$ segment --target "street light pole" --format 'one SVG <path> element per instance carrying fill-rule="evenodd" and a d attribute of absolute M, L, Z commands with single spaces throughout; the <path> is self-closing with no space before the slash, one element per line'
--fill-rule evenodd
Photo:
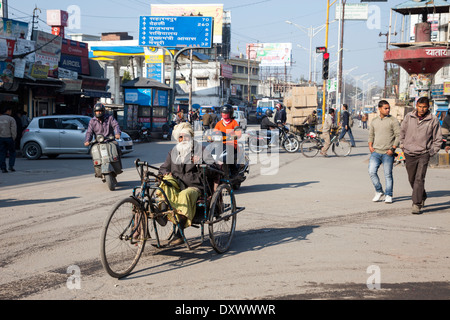
<path fill-rule="evenodd" d="M 312 41 L 315 36 L 325 27 L 325 25 L 319 26 L 315 28 L 312 25 L 308 28 L 301 26 L 290 21 L 284 21 L 287 23 L 292 25 L 296 27 L 300 30 L 306 33 L 310 39 L 309 54 L 309 83 L 311 83 L 312 79 Z"/>

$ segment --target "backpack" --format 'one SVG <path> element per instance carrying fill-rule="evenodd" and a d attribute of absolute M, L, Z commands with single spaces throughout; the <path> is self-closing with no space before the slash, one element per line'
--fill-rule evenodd
<path fill-rule="evenodd" d="M 354 121 L 352 115 L 349 114 L 349 126 L 350 128 L 353 127 Z"/>

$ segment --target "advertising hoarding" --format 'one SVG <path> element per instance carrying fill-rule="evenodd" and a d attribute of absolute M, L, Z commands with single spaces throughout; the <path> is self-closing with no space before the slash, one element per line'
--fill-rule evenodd
<path fill-rule="evenodd" d="M 23 22 L 15 20 L 4 18 L 0 18 L 0 36 L 5 37 L 16 38 L 25 39 L 28 33 L 28 23 Z"/>
<path fill-rule="evenodd" d="M 255 60 L 261 62 L 261 67 L 278 67 L 291 66 L 292 60 L 291 58 L 292 54 L 292 43 L 259 43 L 255 44 L 247 44 L 247 59 L 249 55 L 251 60 Z"/>

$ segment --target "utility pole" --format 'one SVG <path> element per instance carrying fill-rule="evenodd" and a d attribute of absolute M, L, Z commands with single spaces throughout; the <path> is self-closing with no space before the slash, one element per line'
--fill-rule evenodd
<path fill-rule="evenodd" d="M 36 6 L 34 10 L 33 11 L 32 29 L 31 32 L 31 39 L 32 41 L 35 30 L 37 30 L 37 26 L 36 25 L 38 21 L 39 15 L 37 13 L 38 10 L 40 14 L 41 13 L 43 12 Z"/>
<path fill-rule="evenodd" d="M 2 18 L 8 18 L 8 0 L 0 0 L 1 7 L 1 11 L 0 13 Z"/>
<path fill-rule="evenodd" d="M 189 114 L 193 115 L 192 114 L 192 101 L 193 83 L 193 51 L 191 48 L 190 53 L 190 66 L 189 85 Z"/>
<path fill-rule="evenodd" d="M 343 48 L 344 30 L 345 14 L 345 10 L 346 0 L 342 0 L 341 5 L 342 11 L 340 19 L 340 41 L 339 48 L 338 77 L 337 98 L 336 104 L 337 102 L 337 107 L 340 113 L 341 107 L 342 82 L 343 78 L 342 76 L 343 66 Z"/>
<path fill-rule="evenodd" d="M 384 82 L 384 91 L 383 98 L 387 98 L 387 88 L 388 70 L 388 65 L 386 61 L 384 64 L 385 77 Z M 388 46 L 389 32 L 384 33 L 380 32 L 379 37 L 384 36 L 386 37 L 386 50 L 388 50 Z"/>

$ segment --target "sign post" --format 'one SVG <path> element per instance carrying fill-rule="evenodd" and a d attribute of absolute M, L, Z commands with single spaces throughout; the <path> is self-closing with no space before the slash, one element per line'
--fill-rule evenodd
<path fill-rule="evenodd" d="M 171 86 L 172 90 L 170 95 L 168 115 L 170 121 L 172 115 L 175 99 L 176 85 L 176 62 L 178 58 L 183 52 L 197 48 L 212 48 L 213 25 L 214 21 L 213 17 L 195 16 L 140 16 L 139 45 L 146 47 L 160 47 L 166 50 L 169 54 L 171 58 Z M 176 53 L 171 51 L 170 48 L 180 50 Z"/>

